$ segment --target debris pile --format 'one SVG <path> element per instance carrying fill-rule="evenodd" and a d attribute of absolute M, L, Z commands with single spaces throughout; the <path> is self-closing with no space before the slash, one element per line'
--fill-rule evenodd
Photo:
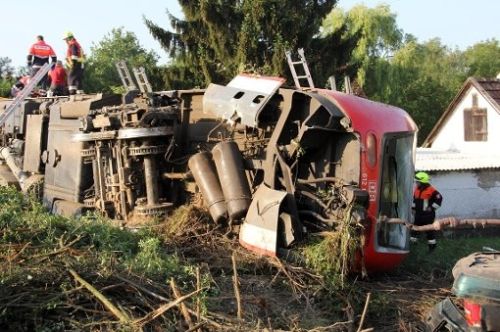
<path fill-rule="evenodd" d="M 54 330 L 173 330 L 252 330 L 260 328 L 308 329 L 323 323 L 327 325 L 342 320 L 342 310 L 325 310 L 322 294 L 328 294 L 323 277 L 303 267 L 291 265 L 274 258 L 257 257 L 241 248 L 235 239 L 219 230 L 210 220 L 206 211 L 192 206 L 180 208 L 168 221 L 134 232 L 121 230 L 99 216 L 93 215 L 74 220 L 46 213 L 40 205 L 11 188 L 0 186 L 0 258 L 2 262 L 0 273 L 1 329 L 22 331 L 43 328 Z"/>

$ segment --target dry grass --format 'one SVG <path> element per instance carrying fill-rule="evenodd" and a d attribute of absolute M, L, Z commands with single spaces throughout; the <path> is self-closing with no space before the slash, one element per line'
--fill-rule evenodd
<path fill-rule="evenodd" d="M 418 248 L 400 270 L 388 275 L 374 276 L 360 282 L 359 276 L 346 277 L 343 288 L 327 281 L 327 277 L 338 276 L 345 263 L 353 259 L 353 251 L 360 243 L 351 241 L 359 230 L 356 225 L 337 235 L 329 234 L 316 247 L 319 265 L 324 269 L 321 275 L 304 266 L 255 255 L 240 247 L 235 237 L 211 222 L 205 210 L 194 207 L 183 207 L 167 220 L 137 233 L 122 231 L 96 219 L 74 221 L 45 214 L 39 207 L 10 192 L 2 191 L 0 197 L 0 280 L 0 329 L 23 331 L 44 327 L 46 331 L 79 330 L 107 331 L 134 328 L 120 322 L 97 297 L 80 285 L 68 270 L 73 270 L 133 321 L 144 322 L 142 330 L 184 330 L 188 328 L 185 317 L 176 306 L 162 312 L 175 297 L 167 282 L 173 277 L 181 294 L 185 295 L 201 287 L 203 291 L 184 302 L 195 324 L 196 307 L 200 304 L 202 331 L 232 330 L 247 331 L 274 329 L 297 331 L 352 331 L 358 327 L 367 292 L 372 294 L 363 327 L 383 331 L 419 331 L 426 312 L 437 302 L 449 294 L 451 275 L 446 272 L 456 259 L 448 254 L 454 250 L 442 241 L 434 259 Z M 238 321 L 231 258 L 235 254 L 243 319 Z M 338 256 L 338 250 L 344 250 L 344 260 L 331 260 L 331 256 Z M 195 270 L 201 270 L 201 280 L 197 283 Z M 464 244 L 452 242 L 454 246 L 465 248 Z M 328 271 L 338 272 L 329 276 Z"/>

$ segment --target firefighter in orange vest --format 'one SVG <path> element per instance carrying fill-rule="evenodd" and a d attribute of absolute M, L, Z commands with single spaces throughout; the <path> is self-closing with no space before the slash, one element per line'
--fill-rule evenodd
<path fill-rule="evenodd" d="M 442 196 L 434 187 L 430 185 L 430 176 L 425 172 L 417 172 L 415 176 L 416 185 L 414 193 L 413 205 L 414 215 L 414 224 L 418 226 L 432 224 L 435 219 L 435 211 L 442 205 Z M 429 251 L 433 251 L 437 247 L 436 236 L 436 231 L 427 231 L 426 233 Z M 417 232 L 413 231 L 411 237 L 412 242 L 417 242 Z"/>
<path fill-rule="evenodd" d="M 49 62 L 49 57 L 54 65 L 57 60 L 57 58 L 51 46 L 45 43 L 43 36 L 39 35 L 36 37 L 37 41 L 30 47 L 28 56 L 27 57 L 27 64 L 30 69 L 30 76 L 33 77 L 44 64 Z M 43 77 L 40 83 L 41 88 L 47 90 L 47 77 Z"/>
<path fill-rule="evenodd" d="M 55 66 L 48 74 L 51 79 L 50 94 L 54 96 L 58 96 L 67 95 L 67 75 L 64 67 L 62 61 L 58 60 Z"/>
<path fill-rule="evenodd" d="M 70 94 L 75 94 L 78 90 L 82 90 L 82 86 L 84 66 L 84 54 L 82 49 L 80 45 L 74 37 L 73 32 L 66 32 L 63 39 L 65 40 L 68 46 L 66 57 L 66 64 L 69 71 L 68 76 L 68 88 Z"/>

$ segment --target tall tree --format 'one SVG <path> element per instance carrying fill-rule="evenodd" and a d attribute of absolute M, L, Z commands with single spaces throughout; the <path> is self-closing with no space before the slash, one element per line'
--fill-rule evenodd
<path fill-rule="evenodd" d="M 372 62 L 379 58 L 389 57 L 402 46 L 404 37 L 403 31 L 398 28 L 396 21 L 396 14 L 391 12 L 388 5 L 379 5 L 374 8 L 369 8 L 364 5 L 358 5 L 346 12 L 340 8 L 336 8 L 330 12 L 323 22 L 322 27 L 322 35 L 327 36 L 333 34 L 340 33 L 343 39 L 356 39 L 357 43 L 350 59 L 350 64 L 358 69 L 355 76 L 358 83 L 362 86 L 365 84 L 366 77 L 366 73 Z"/>
<path fill-rule="evenodd" d="M 14 71 L 14 69 L 12 65 L 12 61 L 10 58 L 6 57 L 0 57 L 0 77 L 5 78 L 6 78 L 13 75 Z"/>
<path fill-rule="evenodd" d="M 11 64 L 12 62 L 11 58 L 5 57 L 0 57 L 0 97 L 8 97 L 10 93 L 10 89 L 14 79 L 13 78 L 14 69 Z"/>
<path fill-rule="evenodd" d="M 485 77 L 496 77 L 500 72 L 500 45 L 499 41 L 495 39 L 477 43 L 467 49 L 464 53 L 468 69 L 468 76 Z"/>
<path fill-rule="evenodd" d="M 328 37 L 318 35 L 322 20 L 331 11 L 337 0 L 202 0 L 195 1 L 179 0 L 185 17 L 181 20 L 167 12 L 173 31 L 168 30 L 145 18 L 145 22 L 152 34 L 175 61 L 167 73 L 167 82 L 182 83 L 175 80 L 174 74 L 179 75 L 182 71 L 185 77 L 191 77 L 190 83 L 194 81 L 197 85 L 204 86 L 211 82 L 225 83 L 240 71 L 245 70 L 270 75 L 285 75 L 286 69 L 285 50 L 294 50 L 301 47 L 315 59 L 321 59 L 323 55 L 340 55 L 336 58 L 347 58 L 354 44 L 351 39 L 343 40 L 336 35 Z M 317 63 L 314 67 L 318 73 L 323 73 L 321 66 Z M 334 41 L 341 44 L 326 44 Z M 186 87 L 181 85 L 172 87 Z"/>
<path fill-rule="evenodd" d="M 157 66 L 158 55 L 151 51 L 147 51 L 140 45 L 138 40 L 134 33 L 125 31 L 121 28 L 116 28 L 109 33 L 96 45 L 92 45 L 90 54 L 87 60 L 84 80 L 85 90 L 91 92 L 122 92 L 123 88 L 120 78 L 114 63 L 125 59 L 130 67 L 138 67 L 143 66 L 149 79 L 155 90 L 162 89 L 164 85 L 159 68 Z"/>
<path fill-rule="evenodd" d="M 450 49 L 442 44 L 439 39 L 433 39 L 421 44 L 414 39 L 407 43 L 390 58 L 380 58 L 371 64 L 367 73 L 365 91 L 370 98 L 401 107 L 409 112 L 419 127 L 419 142 L 425 138 L 460 87 L 466 77 L 464 59 L 460 51 Z"/>

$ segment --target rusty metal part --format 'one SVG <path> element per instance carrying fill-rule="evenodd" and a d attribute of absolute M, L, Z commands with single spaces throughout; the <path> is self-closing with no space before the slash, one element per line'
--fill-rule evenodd
<path fill-rule="evenodd" d="M 150 137 L 161 136 L 167 136 L 173 134 L 173 129 L 170 127 L 154 127 L 150 128 L 129 128 L 117 130 L 109 131 L 98 132 L 82 133 L 76 133 L 72 135 L 72 140 L 78 142 L 85 142 L 101 140 L 126 139 L 146 138 Z"/>
<path fill-rule="evenodd" d="M 153 205 L 139 205 L 135 207 L 135 213 L 140 216 L 146 216 L 150 217 L 155 216 L 160 216 L 165 215 L 170 211 L 171 211 L 173 207 L 173 203 L 166 202 L 164 203 L 160 203 Z"/>
<path fill-rule="evenodd" d="M 161 154 L 165 153 L 167 149 L 167 145 L 160 145 L 156 146 L 150 146 L 130 147 L 128 150 L 128 155 L 131 156 L 139 156 L 150 155 Z"/>
<path fill-rule="evenodd" d="M 212 153 L 221 185 L 229 216 L 231 220 L 237 220 L 244 217 L 250 205 L 251 199 L 251 194 L 241 154 L 236 143 L 232 141 L 218 143 L 213 149 Z"/>
<path fill-rule="evenodd" d="M 224 197 L 215 166 L 210 152 L 203 152 L 193 155 L 189 160 L 188 165 L 197 185 L 199 187 L 210 213 L 211 217 L 215 222 L 219 223 L 227 219 L 227 209 Z"/>

